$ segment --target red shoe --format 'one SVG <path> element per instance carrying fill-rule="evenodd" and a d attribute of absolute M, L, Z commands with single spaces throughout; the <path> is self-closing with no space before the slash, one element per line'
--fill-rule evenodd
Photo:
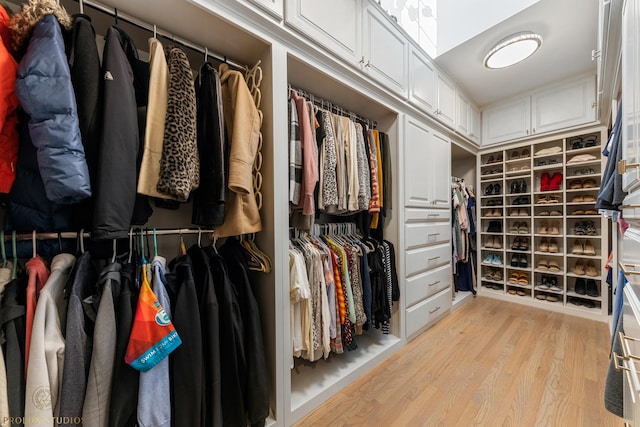
<path fill-rule="evenodd" d="M 556 191 L 560 190 L 561 185 L 563 178 L 563 176 L 561 172 L 555 172 L 549 181 L 549 191 Z"/>
<path fill-rule="evenodd" d="M 541 176 L 540 183 L 540 191 L 549 191 L 550 176 L 547 172 L 543 172 Z"/>

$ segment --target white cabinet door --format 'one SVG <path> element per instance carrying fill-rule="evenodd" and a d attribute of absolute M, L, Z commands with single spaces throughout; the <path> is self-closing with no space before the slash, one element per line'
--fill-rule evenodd
<path fill-rule="evenodd" d="M 470 106 L 468 101 L 462 94 L 461 92 L 457 92 L 456 101 L 456 111 L 455 130 L 464 136 L 468 136 L 470 129 L 470 119 L 469 110 Z"/>
<path fill-rule="evenodd" d="M 360 52 L 361 42 L 361 0 L 326 0 L 322 1 L 312 0 L 287 0 L 285 4 L 285 22 L 300 32 L 309 39 L 316 42 L 352 63 L 357 63 L 361 58 Z"/>
<path fill-rule="evenodd" d="M 596 121 L 596 104 L 595 81 L 594 76 L 590 76 L 561 86 L 551 88 L 532 94 L 531 101 L 532 114 L 531 133 L 537 134 L 589 123 Z"/>
<path fill-rule="evenodd" d="M 468 137 L 469 135 L 470 140 L 478 144 L 480 143 L 482 125 L 481 120 L 481 114 L 479 109 L 470 104 L 469 107 L 470 123 L 469 128 L 469 132 Z"/>
<path fill-rule="evenodd" d="M 622 117 L 622 159 L 629 163 L 640 163 L 640 82 L 638 77 L 640 70 L 640 54 L 638 50 L 640 35 L 640 30 L 638 22 L 640 18 L 640 0 L 628 0 L 624 3 L 622 23 Z M 626 192 L 640 184 L 640 168 L 629 168 L 622 176 L 623 188 Z"/>
<path fill-rule="evenodd" d="M 438 102 L 437 113 L 437 118 L 443 123 L 453 128 L 455 120 L 456 92 L 454 83 L 443 73 L 438 72 L 436 78 L 437 98 Z"/>
<path fill-rule="evenodd" d="M 435 113 L 437 103 L 435 85 L 436 68 L 429 58 L 412 45 L 410 49 L 409 60 L 409 102 L 425 112 L 431 114 Z"/>
<path fill-rule="evenodd" d="M 419 121 L 407 116 L 405 120 L 404 139 L 404 196 L 405 206 L 412 207 L 433 207 L 431 196 L 432 194 L 432 181 L 435 171 L 431 170 L 431 160 L 433 153 L 433 148 L 430 143 L 432 138 L 431 133 L 431 129 Z"/>
<path fill-rule="evenodd" d="M 280 19 L 283 17 L 283 8 L 284 0 L 242 0 L 243 2 L 247 2 L 258 6 L 262 9 L 266 11 L 270 14 Z"/>
<path fill-rule="evenodd" d="M 395 92 L 406 95 L 408 76 L 408 49 L 409 43 L 406 37 L 389 22 L 389 17 L 382 13 L 376 6 L 369 4 L 364 11 L 363 54 L 363 67 L 369 75 Z"/>
<path fill-rule="evenodd" d="M 451 144 L 450 140 L 438 132 L 432 131 L 431 147 L 429 156 L 431 160 L 430 173 L 430 180 L 432 184 L 431 195 L 433 207 L 437 208 L 450 209 L 451 203 L 451 187 L 450 182 L 451 178 Z"/>
<path fill-rule="evenodd" d="M 490 145 L 527 136 L 530 132 L 530 115 L 531 108 L 529 95 L 484 110 L 482 114 L 482 133 L 483 131 L 482 145 Z"/>

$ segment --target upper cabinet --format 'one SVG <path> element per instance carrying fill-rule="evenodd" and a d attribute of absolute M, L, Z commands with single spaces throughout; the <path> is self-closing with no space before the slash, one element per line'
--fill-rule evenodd
<path fill-rule="evenodd" d="M 623 189 L 630 192 L 640 186 L 640 169 L 638 165 L 640 161 L 640 83 L 639 79 L 640 71 L 640 54 L 638 50 L 640 43 L 640 0 L 626 0 L 622 12 L 622 94 L 621 98 L 622 106 L 622 158 L 626 163 L 622 176 Z"/>
<path fill-rule="evenodd" d="M 327 0 L 320 2 L 316 0 L 287 0 L 285 4 L 285 22 L 299 31 L 309 39 L 313 40 L 348 61 L 354 64 L 361 60 L 360 50 L 361 46 L 361 10 L 362 6 L 360 0 L 345 1 L 341 0 Z"/>
<path fill-rule="evenodd" d="M 489 145 L 513 140 L 533 135 L 537 135 L 590 123 L 596 121 L 596 104 L 595 81 L 594 76 L 588 76 L 548 88 L 495 105 L 484 110 L 482 117 L 482 126 L 483 130 L 482 145 Z"/>
<path fill-rule="evenodd" d="M 455 131 L 461 135 L 466 137 L 473 142 L 477 144 L 480 144 L 481 118 L 480 110 L 472 104 L 461 91 L 457 91 L 456 98 Z"/>
<path fill-rule="evenodd" d="M 406 96 L 408 76 L 409 41 L 390 21 L 388 16 L 381 11 L 379 7 L 368 3 L 364 10 L 364 24 L 362 56 L 360 62 L 365 72 L 378 81 L 396 92 Z"/>
<path fill-rule="evenodd" d="M 445 124 L 453 128 L 455 120 L 456 88 L 453 82 L 447 75 L 442 72 L 438 72 L 436 76 L 437 105 L 437 109 L 435 113 L 438 119 Z"/>
<path fill-rule="evenodd" d="M 482 145 L 488 145 L 519 138 L 529 135 L 531 121 L 530 96 L 519 98 L 485 110 L 482 114 L 482 128 L 483 134 L 482 141 Z"/>
<path fill-rule="evenodd" d="M 421 110 L 431 113 L 435 113 L 437 102 L 435 84 L 437 70 L 432 61 L 419 49 L 411 44 L 409 56 L 409 102 Z"/>

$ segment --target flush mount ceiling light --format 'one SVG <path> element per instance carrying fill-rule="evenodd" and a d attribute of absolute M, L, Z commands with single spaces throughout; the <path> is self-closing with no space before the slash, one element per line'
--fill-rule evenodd
<path fill-rule="evenodd" d="M 498 69 L 508 67 L 518 63 L 522 61 L 535 53 L 542 44 L 542 36 L 531 32 L 522 32 L 510 36 L 493 47 L 485 57 L 483 63 L 486 68 L 493 69 Z"/>

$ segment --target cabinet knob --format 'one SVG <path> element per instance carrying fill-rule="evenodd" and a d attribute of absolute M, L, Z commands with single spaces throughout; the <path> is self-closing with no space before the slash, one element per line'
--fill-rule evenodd
<path fill-rule="evenodd" d="M 533 131 L 534 134 L 536 131 L 534 127 L 532 131 Z"/>
<path fill-rule="evenodd" d="M 434 286 L 440 283 L 439 279 L 438 281 L 433 282 L 428 285 L 429 287 Z"/>
<path fill-rule="evenodd" d="M 624 366 L 623 365 L 620 361 L 621 360 L 625 360 L 625 358 L 621 356 L 614 352 L 612 352 L 612 356 L 614 360 L 614 364 L 615 370 L 620 371 L 624 370 L 626 371 L 630 371 L 630 369 Z"/>
<path fill-rule="evenodd" d="M 440 256 L 436 256 L 438 257 L 433 257 L 428 259 L 428 261 L 434 261 L 440 258 Z"/>
<path fill-rule="evenodd" d="M 362 56 L 360 61 L 359 62 L 360 64 L 364 64 L 365 62 L 364 56 Z"/>
<path fill-rule="evenodd" d="M 526 132 L 527 136 L 529 134 L 529 130 L 527 128 Z"/>
<path fill-rule="evenodd" d="M 369 59 L 365 65 L 365 67 L 369 67 L 371 66 L 371 62 Z"/>

